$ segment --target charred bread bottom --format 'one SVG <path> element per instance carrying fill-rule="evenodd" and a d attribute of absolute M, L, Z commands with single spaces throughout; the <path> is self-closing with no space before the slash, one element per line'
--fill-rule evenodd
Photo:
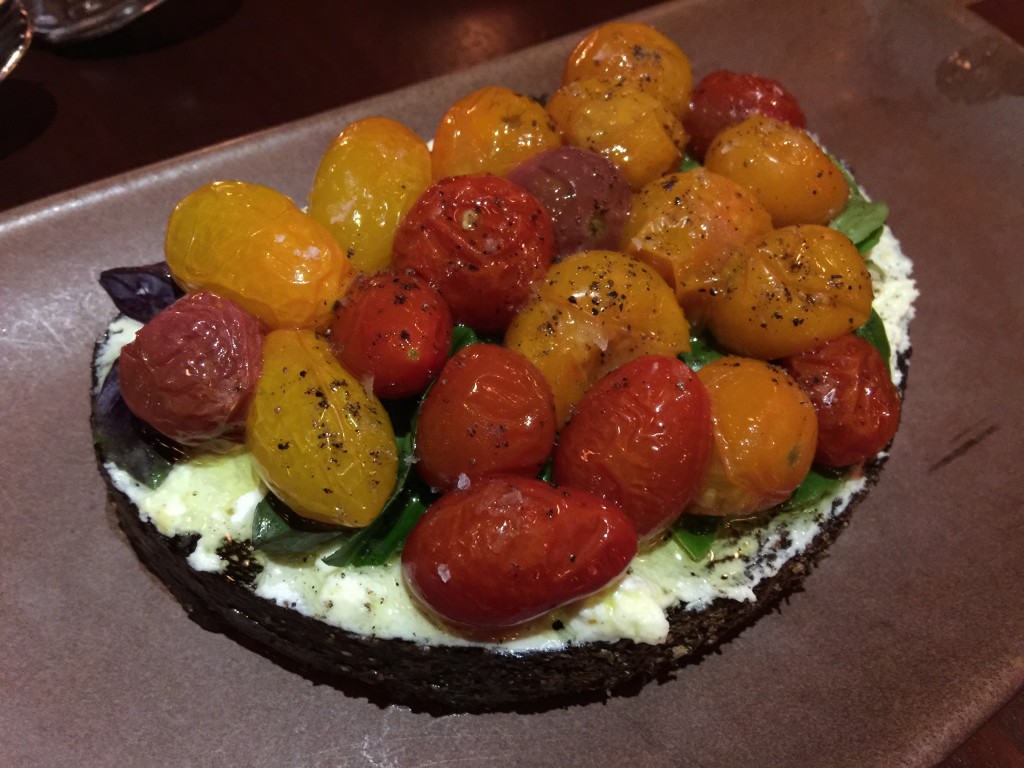
<path fill-rule="evenodd" d="M 668 638 L 657 644 L 627 640 L 573 644 L 558 650 L 510 651 L 487 645 L 432 645 L 350 632 L 256 595 L 252 588 L 253 552 L 248 542 L 239 542 L 219 552 L 230 565 L 221 573 L 194 570 L 186 560 L 195 545 L 195 537 L 165 536 L 139 514 L 139 510 L 103 470 L 112 511 L 141 561 L 164 583 L 194 621 L 208 630 L 222 632 L 279 664 L 320 684 L 327 684 L 382 704 L 395 703 L 436 712 L 534 709 L 575 702 L 584 702 L 631 690 L 653 680 L 669 678 L 675 670 L 712 652 L 800 588 L 804 579 L 849 522 L 853 509 L 877 480 L 886 455 L 866 466 L 865 485 L 839 510 L 840 500 L 833 501 L 834 509 L 810 543 L 775 574 L 756 585 L 752 602 L 719 598 L 697 612 L 678 604 L 668 611 Z M 96 448 L 101 470 L 106 464 L 102 449 Z"/>

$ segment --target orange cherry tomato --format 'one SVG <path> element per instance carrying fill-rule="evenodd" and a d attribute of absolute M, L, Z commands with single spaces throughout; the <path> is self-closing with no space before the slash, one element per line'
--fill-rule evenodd
<path fill-rule="evenodd" d="M 648 354 L 677 355 L 690 350 L 690 331 L 688 322 L 671 289 L 660 276 L 639 261 L 614 251 L 589 251 L 571 255 L 552 267 L 537 288 L 537 295 L 513 320 L 505 337 L 505 345 L 521 353 L 538 368 L 552 389 L 560 426 L 569 419 L 574 405 L 598 379 L 631 359 Z"/>
<path fill-rule="evenodd" d="M 554 487 L 533 478 L 496 478 L 472 483 L 467 490 L 448 493 L 429 508 L 410 533 L 402 551 L 403 577 L 412 594 L 444 621 L 469 628 L 496 629 L 516 626 L 599 591 L 620 577 L 637 551 L 637 538 L 631 522 L 621 510 L 582 490 Z"/>
<path fill-rule="evenodd" d="M 891 378 L 888 363 L 871 343 L 852 334 L 846 334 L 813 349 L 783 360 L 782 364 L 810 396 L 818 414 L 819 432 L 815 461 L 826 466 L 843 467 L 871 459 L 887 447 L 895 435 L 900 421 L 901 403 L 899 392 Z"/>
<path fill-rule="evenodd" d="M 698 168 L 688 172 L 667 175 L 649 184 L 635 197 L 633 209 L 624 234 L 625 250 L 654 268 L 674 288 L 676 297 L 694 320 L 715 282 L 719 269 L 734 248 L 768 232 L 771 228 L 771 217 L 751 192 L 725 177 Z"/>
<path fill-rule="evenodd" d="M 694 498 L 709 461 L 712 442 L 711 402 L 705 387 L 695 373 L 678 358 L 665 356 L 645 356 L 630 361 L 598 381 L 577 404 L 576 413 L 562 431 L 554 454 L 553 473 L 555 483 L 587 490 L 620 507 L 632 519 L 641 542 L 656 538 L 678 517 Z"/>
<path fill-rule="evenodd" d="M 503 332 L 514 315 L 530 296 L 535 282 L 543 278 L 554 257 L 556 245 L 550 217 L 537 200 L 523 188 L 500 177 L 488 175 L 470 175 L 447 178 L 433 184 L 416 203 L 399 226 L 394 243 L 394 268 L 396 272 L 413 271 L 425 278 L 439 291 L 451 308 L 454 320 L 485 333 Z"/>
<path fill-rule="evenodd" d="M 622 80 L 663 102 L 672 114 L 682 120 L 689 110 L 693 81 L 691 65 L 688 57 L 673 41 L 649 25 L 634 22 L 616 21 L 599 26 L 584 37 L 572 51 L 563 69 L 562 83 L 595 78 L 615 81 Z"/>
<path fill-rule="evenodd" d="M 350 124 L 341 132 L 326 151 L 317 170 L 309 197 L 309 215 L 324 225 L 347 253 L 356 272 L 372 273 L 390 268 L 394 233 L 400 221 L 431 182 L 431 155 L 426 143 L 408 128 L 393 120 L 381 117 L 370 117 Z"/>
<path fill-rule="evenodd" d="M 740 123 L 721 130 L 709 148 L 705 158 L 705 168 L 727 177 L 751 190 L 771 214 L 776 228 L 797 224 L 827 224 L 844 208 L 849 194 L 849 187 L 838 167 L 807 133 L 787 123 L 759 115 L 752 115 Z"/>
<path fill-rule="evenodd" d="M 463 483 L 495 475 L 536 476 L 550 455 L 554 444 L 556 426 L 553 396 L 543 377 L 527 359 L 513 350 L 490 344 L 475 344 L 463 348 L 450 359 L 423 401 L 417 419 L 416 435 L 417 471 L 435 489 L 450 490 Z"/>
<path fill-rule="evenodd" d="M 765 359 L 781 358 L 807 350 L 863 325 L 869 319 L 873 294 L 870 275 L 859 252 L 845 235 L 824 226 L 804 225 L 773 230 L 763 237 L 738 248 L 722 268 L 714 296 L 707 305 L 705 313 L 708 326 L 717 340 L 728 349 L 739 354 Z"/>
<path fill-rule="evenodd" d="M 741 516 L 755 514 L 785 501 L 807 475 L 814 457 L 818 431 L 815 410 L 808 396 L 783 369 L 749 358 L 725 357 L 703 366 L 697 374 L 706 386 L 710 397 L 714 440 L 711 461 L 691 509 L 693 513 L 720 516 Z"/>
<path fill-rule="evenodd" d="M 242 182 L 222 181 L 207 185 L 186 196 L 171 213 L 165 240 L 165 258 L 176 281 L 187 291 L 208 290 L 233 301 L 272 328 L 326 328 L 332 318 L 335 303 L 344 294 L 352 275 L 352 265 L 344 252 L 324 226 L 300 210 L 289 198 L 271 188 Z"/>
<path fill-rule="evenodd" d="M 358 279 L 340 304 L 331 327 L 331 347 L 338 358 L 349 371 L 362 380 L 371 380 L 374 394 L 383 398 L 399 398 L 421 393 L 437 375 L 448 358 L 453 324 L 450 310 L 438 292 L 422 279 L 410 274 L 380 273 L 368 278 Z"/>
<path fill-rule="evenodd" d="M 536 100 L 503 87 L 489 86 L 468 95 L 451 106 L 445 114 L 435 134 L 432 152 L 433 179 L 438 180 L 449 176 L 486 173 L 502 176 L 521 162 L 547 149 L 562 145 L 561 137 L 544 107 Z"/>
<path fill-rule="evenodd" d="M 633 190 L 638 190 L 663 174 L 677 168 L 686 146 L 686 135 L 683 125 L 664 103 L 655 97 L 624 81 L 588 79 L 569 82 L 558 89 L 547 103 L 547 109 L 567 144 L 601 153 L 617 166 Z"/>

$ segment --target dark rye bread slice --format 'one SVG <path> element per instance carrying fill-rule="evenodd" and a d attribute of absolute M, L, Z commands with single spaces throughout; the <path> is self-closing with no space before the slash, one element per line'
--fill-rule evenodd
<path fill-rule="evenodd" d="M 826 520 L 807 548 L 786 562 L 776 575 L 762 580 L 755 588 L 756 601 L 744 602 L 720 598 L 701 611 L 687 611 L 677 605 L 669 611 L 669 636 L 661 645 L 629 641 L 584 643 L 555 651 L 507 652 L 484 646 L 428 646 L 405 640 L 359 635 L 337 628 L 257 596 L 250 587 L 254 565 L 248 543 L 237 543 L 232 550 L 219 552 L 231 565 L 222 573 L 193 571 L 186 559 L 196 541 L 190 537 L 167 538 L 140 517 L 137 507 L 115 486 L 103 468 L 105 457 L 97 445 L 97 455 L 115 517 L 143 563 L 170 589 L 192 619 L 208 630 L 221 632 L 286 668 L 320 684 L 328 684 L 382 705 L 399 704 L 431 712 L 527 711 L 598 700 L 614 694 L 630 692 L 655 679 L 665 679 L 684 664 L 696 661 L 778 606 L 783 599 L 795 591 L 846 526 L 853 509 L 879 477 L 885 454 L 866 467 L 867 484 L 844 508 Z M 908 354 L 899 359 L 905 387 Z"/>

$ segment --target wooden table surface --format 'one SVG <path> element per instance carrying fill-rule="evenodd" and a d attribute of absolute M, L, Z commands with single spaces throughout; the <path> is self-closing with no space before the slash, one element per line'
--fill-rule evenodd
<path fill-rule="evenodd" d="M 0 85 L 0 211 L 124 171 L 469 66 L 643 7 L 650 3 L 627 0 L 524 0 L 515 16 L 465 12 L 482 6 L 469 0 L 449 1 L 442 16 L 432 3 L 396 3 L 384 0 L 346 21 L 352 46 L 344 50 L 330 45 L 324 31 L 339 23 L 336 0 L 304 0 L 301 40 L 279 36 L 285 3 L 273 0 L 169 0 L 148 15 L 105 38 L 57 48 L 37 39 L 14 73 Z M 940 768 L 1011 768 L 1024 765 L 1024 689 L 943 763 Z M 1024 0 L 980 0 L 969 7 L 1018 41 L 1024 42 Z M 318 72 L 318 87 L 294 89 L 294 72 Z M 280 40 L 269 50 L 254 52 L 241 41 L 255 37 Z M 387 57 L 375 50 L 386 37 L 394 47 Z"/>

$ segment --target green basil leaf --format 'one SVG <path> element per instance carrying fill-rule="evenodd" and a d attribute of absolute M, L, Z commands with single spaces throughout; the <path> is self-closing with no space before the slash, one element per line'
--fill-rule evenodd
<path fill-rule="evenodd" d="M 673 538 L 676 542 L 693 561 L 698 562 L 704 559 L 711 550 L 717 534 L 720 518 L 712 516 L 705 516 L 689 514 L 683 514 L 673 525 L 670 530 Z"/>
<path fill-rule="evenodd" d="M 370 525 L 354 534 L 335 551 L 323 558 L 323 562 L 332 566 L 341 567 L 350 565 L 359 566 L 380 565 L 386 562 L 394 552 L 398 550 L 412 528 L 425 511 L 428 505 L 417 493 L 410 493 L 395 500 Z"/>
<path fill-rule="evenodd" d="M 815 467 L 810 470 L 807 475 L 788 500 L 779 505 L 778 511 L 792 511 L 813 505 L 835 492 L 844 477 L 842 471 Z"/>
<path fill-rule="evenodd" d="M 846 206 L 830 223 L 830 227 L 845 234 L 857 247 L 862 254 L 867 252 L 877 243 L 890 210 L 885 204 L 870 201 L 864 196 L 852 175 L 836 158 L 832 157 L 833 161 L 843 175 L 849 190 L 849 196 Z"/>
<path fill-rule="evenodd" d="M 344 531 L 334 530 L 304 530 L 292 527 L 281 513 L 288 508 L 272 494 L 267 494 L 254 510 L 251 540 L 253 547 L 272 555 L 288 555 L 303 554 L 347 535 Z"/>
<path fill-rule="evenodd" d="M 679 172 L 687 172 L 695 169 L 701 167 L 701 163 L 689 153 L 685 153 L 679 165 Z"/>
<path fill-rule="evenodd" d="M 690 352 L 681 354 L 677 357 L 695 371 L 715 360 L 725 356 L 723 352 L 718 349 L 713 339 L 709 335 L 698 333 L 692 333 L 690 341 L 691 347 Z"/>
<path fill-rule="evenodd" d="M 873 307 L 871 313 L 867 322 L 859 328 L 854 331 L 855 335 L 865 339 L 878 349 L 887 364 L 891 361 L 891 348 L 882 319 L 877 313 Z"/>
<path fill-rule="evenodd" d="M 453 355 L 463 348 L 473 344 L 484 343 L 480 336 L 470 327 L 463 325 L 455 325 L 452 331 L 450 352 L 449 356 Z"/>

